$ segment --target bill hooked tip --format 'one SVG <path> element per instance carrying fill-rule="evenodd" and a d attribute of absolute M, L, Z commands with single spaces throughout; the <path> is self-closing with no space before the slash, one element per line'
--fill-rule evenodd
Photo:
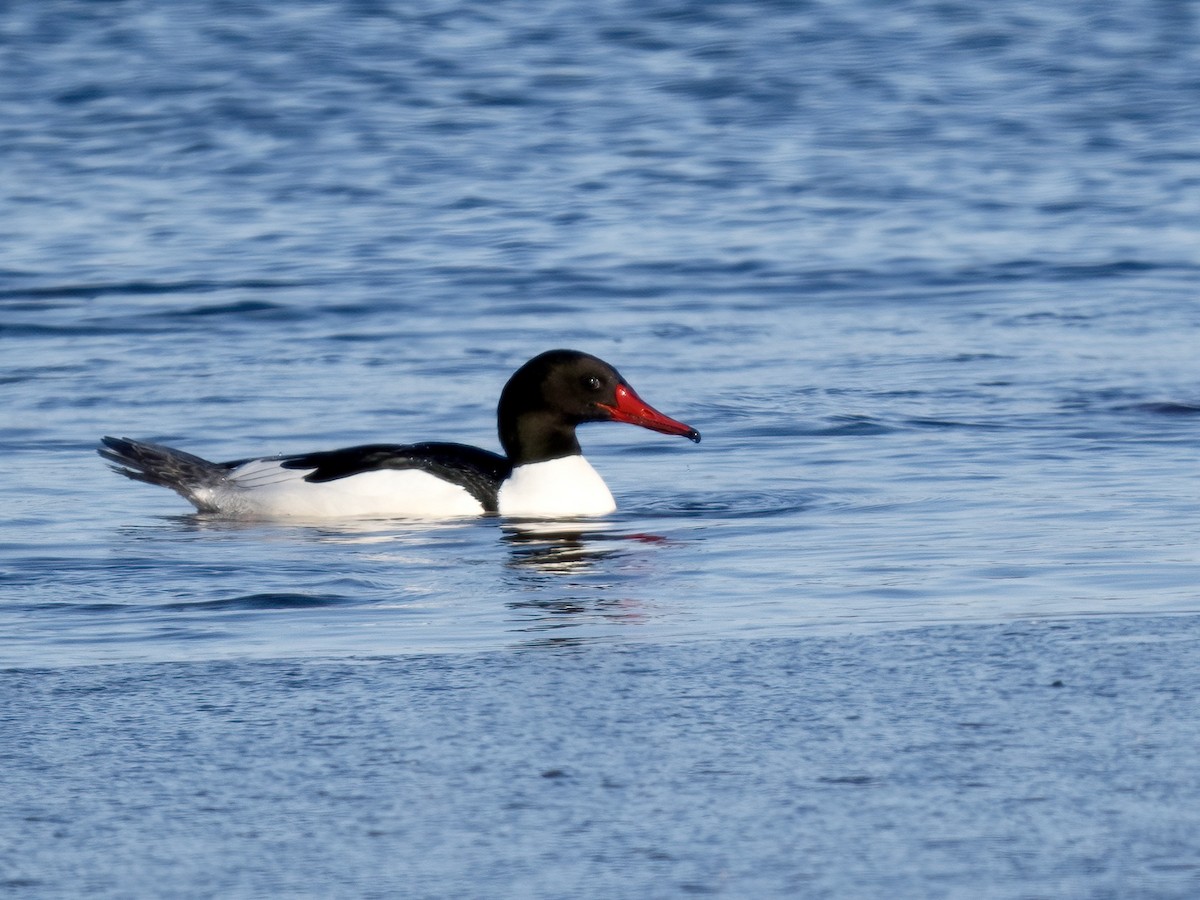
<path fill-rule="evenodd" d="M 640 426 L 660 433 L 683 436 L 696 443 L 700 442 L 700 433 L 690 426 L 664 415 L 647 404 L 627 384 L 620 384 L 615 391 L 615 406 L 601 406 L 613 421 L 623 422 Z"/>

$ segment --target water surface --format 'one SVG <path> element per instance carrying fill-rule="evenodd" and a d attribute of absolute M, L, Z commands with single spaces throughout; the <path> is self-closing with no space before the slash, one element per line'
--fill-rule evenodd
<path fill-rule="evenodd" d="M 1185 705 L 1200 611 L 1200 444 L 1198 54 L 1194 13 L 1187 3 L 747 3 L 270 3 L 16 3 L 0 25 L 0 453 L 0 716 L 8 772 L 4 884 L 36 896 L 121 895 L 160 882 L 168 894 L 379 896 L 416 884 L 418 896 L 620 896 L 618 872 L 633 872 L 629 896 L 964 895 L 1195 896 L 1195 766 L 1177 750 L 1195 745 L 1196 715 Z M 113 476 L 92 451 L 106 432 L 165 442 L 214 459 L 438 438 L 496 448 L 494 406 L 506 377 L 531 355 L 565 345 L 609 359 L 650 403 L 705 434 L 700 445 L 615 425 L 584 428 L 582 443 L 621 504 L 611 518 L 529 534 L 505 522 L 264 524 L 196 517 L 176 495 Z M 1081 695 L 1047 687 L 1072 675 L 1038 669 L 1062 655 L 1113 677 Z M 682 723 L 647 771 L 639 750 L 672 715 Z M 109 834 L 128 869 L 105 865 L 88 834 Z M 853 700 L 872 697 L 873 728 L 855 733 Z M 421 829 L 407 811 L 428 797 L 441 818 Z M 420 717 L 386 699 L 431 696 Z M 456 761 L 422 782 L 444 746 Z M 193 850 L 168 822 L 196 823 Z M 1061 627 L 1076 643 L 1029 639 Z M 492 749 L 529 765 L 491 767 Z M 227 696 L 231 718 L 203 718 Z M 909 771 L 879 762 L 910 751 Z M 632 702 L 651 683 L 660 701 Z"/>

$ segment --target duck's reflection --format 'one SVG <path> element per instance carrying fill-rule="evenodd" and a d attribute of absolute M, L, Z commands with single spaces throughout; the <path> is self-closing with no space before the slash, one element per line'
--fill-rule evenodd
<path fill-rule="evenodd" d="M 543 633 L 550 630 L 573 629 L 572 642 L 612 636 L 607 629 L 614 624 L 640 624 L 653 616 L 646 602 L 629 597 L 622 587 L 628 585 L 630 568 L 636 568 L 635 544 L 664 543 L 666 539 L 655 535 L 622 533 L 598 523 L 522 522 L 505 524 L 502 539 L 509 548 L 508 566 L 528 596 L 506 603 L 519 620 L 518 631 Z M 549 639 L 543 636 L 534 642 L 560 644 L 565 638 Z"/>
<path fill-rule="evenodd" d="M 503 539 L 509 549 L 508 566 L 519 572 L 549 575 L 569 575 L 587 572 L 601 562 L 619 556 L 622 550 L 611 545 L 609 536 L 604 535 L 604 544 L 585 532 L 560 530 L 543 532 L 515 531 L 507 529 Z"/>
<path fill-rule="evenodd" d="M 644 602 L 631 598 L 577 598 L 549 599 L 542 598 L 508 602 L 507 607 L 516 616 L 517 626 L 513 631 L 541 633 L 563 629 L 572 629 L 572 640 L 579 641 L 612 637 L 612 632 L 605 627 L 613 624 L 626 625 L 644 624 L 652 617 Z M 555 643 L 561 643 L 569 638 L 556 638 Z M 538 642 L 547 642 L 547 638 L 540 638 Z"/>
<path fill-rule="evenodd" d="M 599 563 L 629 554 L 631 542 L 644 543 L 666 543 L 667 539 L 656 535 L 623 533 L 596 523 L 576 523 L 557 521 L 525 521 L 505 523 L 502 540 L 509 546 L 510 555 L 508 565 L 515 570 L 550 575 L 569 575 L 587 572 L 597 567 Z"/>

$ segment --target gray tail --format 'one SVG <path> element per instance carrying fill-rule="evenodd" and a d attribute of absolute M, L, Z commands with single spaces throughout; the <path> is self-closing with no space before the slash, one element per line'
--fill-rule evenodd
<path fill-rule="evenodd" d="M 216 485 L 224 479 L 229 470 L 228 466 L 212 462 L 176 449 L 155 444 L 107 436 L 101 439 L 103 446 L 97 449 L 98 454 L 110 462 L 112 470 L 131 479 L 172 489 L 204 511 L 206 507 L 194 496 L 197 489 Z"/>

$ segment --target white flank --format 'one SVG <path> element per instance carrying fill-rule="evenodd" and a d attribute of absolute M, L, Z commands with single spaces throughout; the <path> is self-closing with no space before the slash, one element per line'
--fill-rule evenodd
<path fill-rule="evenodd" d="M 516 467 L 500 488 L 498 502 L 500 515 L 511 517 L 544 518 L 565 518 L 581 516 L 598 516 L 613 512 L 617 508 L 613 496 L 595 469 L 580 454 Z"/>
<path fill-rule="evenodd" d="M 248 462 L 232 471 L 223 485 L 195 490 L 196 500 L 227 515 L 243 517 L 317 519 L 368 517 L 444 518 L 481 515 L 483 506 L 465 489 L 419 470 L 373 470 L 326 482 L 306 482 L 303 477 L 312 470 L 284 468 L 277 460 L 261 459 Z"/>

